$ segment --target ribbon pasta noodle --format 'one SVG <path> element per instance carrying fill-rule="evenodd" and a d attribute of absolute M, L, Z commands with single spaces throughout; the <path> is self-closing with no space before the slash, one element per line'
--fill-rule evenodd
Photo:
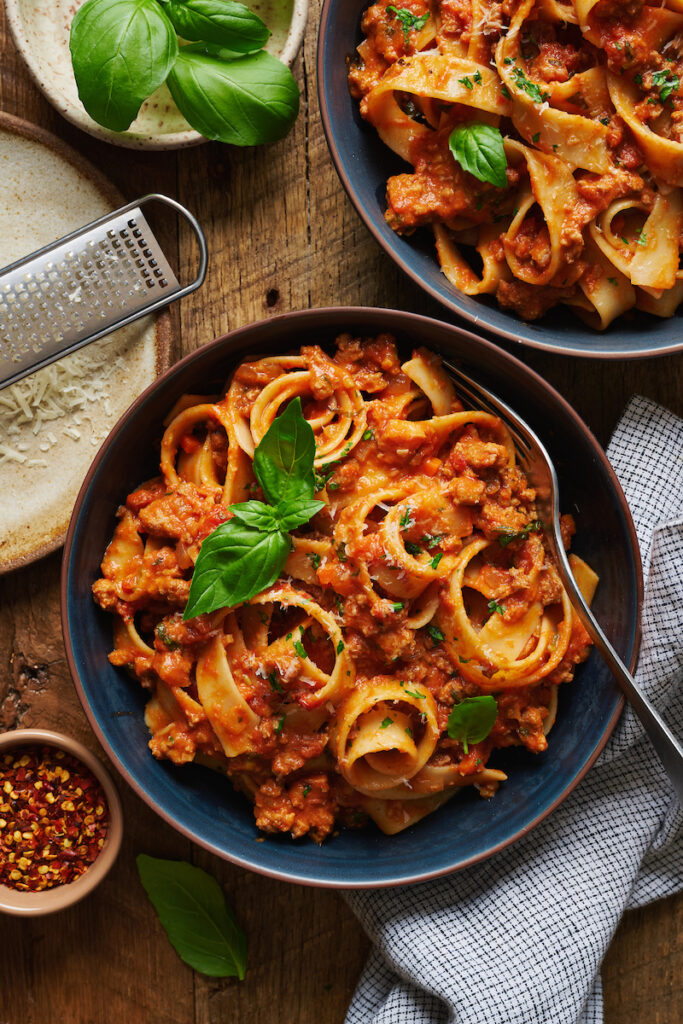
<path fill-rule="evenodd" d="M 678 0 L 650 6 L 639 0 L 624 5 L 611 0 L 515 0 L 506 5 L 488 0 L 409 0 L 396 4 L 381 0 L 367 7 L 362 20 L 363 41 L 349 64 L 349 86 L 362 114 L 387 146 L 412 168 L 388 178 L 385 219 L 396 232 L 407 237 L 420 228 L 432 229 L 440 267 L 452 286 L 467 295 L 494 295 L 500 306 L 532 321 L 562 302 L 595 329 L 605 330 L 613 320 L 635 307 L 662 317 L 673 316 L 683 294 L 680 250 L 683 228 L 683 4 Z M 484 148 L 478 133 L 484 126 L 498 137 L 496 153 Z"/>
<path fill-rule="evenodd" d="M 235 369 L 222 396 L 184 395 L 168 415 L 160 449 L 159 476 L 144 482 L 127 497 L 93 589 L 96 601 L 114 616 L 113 664 L 127 669 L 149 693 L 145 716 L 153 755 L 181 765 L 194 761 L 221 771 L 253 802 L 257 828 L 321 841 L 340 825 L 359 826 L 371 818 L 386 834 L 397 834 L 469 787 L 490 798 L 507 776 L 494 762 L 497 750 L 515 745 L 543 752 L 558 711 L 558 691 L 586 656 L 590 645 L 546 550 L 535 513 L 534 494 L 517 465 L 511 440 L 502 422 L 487 412 L 464 409 L 438 358 L 422 348 L 402 362 L 390 335 L 363 341 L 341 334 L 332 355 L 313 345 L 288 355 L 245 361 Z M 276 582 L 243 603 L 184 620 L 192 574 L 204 540 L 232 515 L 228 505 L 262 495 L 253 467 L 254 451 L 274 420 L 296 398 L 316 440 L 316 497 L 324 506 L 291 534 L 291 550 Z M 495 719 L 484 736 L 459 735 L 450 722 L 472 700 L 494 701 Z M 598 577 L 573 554 L 572 570 L 589 601 Z M 569 546 L 574 522 L 564 516 L 562 532 Z"/>

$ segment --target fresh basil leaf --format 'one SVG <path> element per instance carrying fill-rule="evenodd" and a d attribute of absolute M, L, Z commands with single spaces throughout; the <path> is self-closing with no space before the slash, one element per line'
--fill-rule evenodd
<path fill-rule="evenodd" d="M 266 533 L 233 519 L 217 527 L 202 543 L 194 570 L 187 605 L 183 614 L 184 620 L 225 607 L 232 607 L 260 593 L 273 583 L 283 568 L 291 548 L 291 543 L 287 534 L 280 531 Z"/>
<path fill-rule="evenodd" d="M 189 47 L 183 47 L 166 81 L 176 105 L 192 127 L 209 139 L 240 146 L 251 146 L 279 140 L 288 133 L 296 118 L 299 108 L 299 91 L 290 70 L 264 50 L 227 62 L 195 52 L 188 52 Z"/>
<path fill-rule="evenodd" d="M 274 507 L 256 500 L 251 500 L 247 502 L 235 504 L 228 506 L 230 512 L 232 512 L 235 518 L 245 525 L 263 532 L 275 531 L 280 529 L 279 518 Z"/>
<path fill-rule="evenodd" d="M 135 858 L 140 880 L 157 913 L 171 943 L 183 961 L 200 973 L 213 977 L 238 977 L 241 981 L 245 977 L 247 962 L 247 940 L 226 900 L 219 883 L 208 873 L 186 862 L 158 859 L 142 854 Z"/>
<path fill-rule="evenodd" d="M 479 743 L 488 736 L 496 721 L 498 706 L 494 697 L 490 695 L 466 698 L 453 707 L 449 715 L 447 727 L 449 738 L 462 741 L 465 754 L 468 754 L 468 743 Z"/>
<path fill-rule="evenodd" d="M 482 123 L 471 123 L 454 128 L 449 137 L 449 148 L 455 160 L 468 172 L 479 180 L 490 183 L 499 188 L 507 188 L 507 177 L 505 171 L 507 164 L 502 135 L 498 129 Z"/>
<path fill-rule="evenodd" d="M 293 500 L 311 500 L 314 494 L 314 474 L 315 442 L 313 430 L 303 416 L 300 398 L 296 397 L 273 422 L 255 450 L 253 463 L 254 471 L 268 501 L 272 504 L 284 503 Z"/>
<path fill-rule="evenodd" d="M 243 54 L 256 51 L 263 47 L 270 36 L 270 32 L 262 20 L 246 6 L 232 0 L 168 0 L 163 7 L 179 35 L 186 40 L 200 41 L 222 45 Z"/>
<path fill-rule="evenodd" d="M 287 531 L 291 530 L 306 523 L 319 511 L 325 507 L 325 503 L 317 500 L 303 500 L 297 498 L 282 502 L 276 506 L 275 511 L 279 518 L 280 528 Z"/>
<path fill-rule="evenodd" d="M 195 42 L 182 46 L 183 53 L 198 53 L 217 58 L 222 61 L 231 61 L 243 57 L 243 53 L 233 50 L 228 47 L 217 44 L 204 42 Z"/>
<path fill-rule="evenodd" d="M 70 46 L 73 68 L 80 99 L 88 114 L 98 123 L 114 131 L 125 131 L 137 115 L 142 102 L 165 81 L 178 56 L 178 44 L 175 30 L 156 0 L 88 0 L 74 16 L 70 33 Z"/>

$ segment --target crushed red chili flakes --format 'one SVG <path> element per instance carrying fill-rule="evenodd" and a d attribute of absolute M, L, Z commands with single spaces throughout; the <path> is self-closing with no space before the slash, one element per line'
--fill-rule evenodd
<path fill-rule="evenodd" d="M 46 745 L 20 747 L 0 755 L 0 883 L 17 890 L 36 892 L 74 881 L 95 861 L 105 843 L 109 818 L 105 795 L 99 781 L 79 760 L 59 749 Z"/>

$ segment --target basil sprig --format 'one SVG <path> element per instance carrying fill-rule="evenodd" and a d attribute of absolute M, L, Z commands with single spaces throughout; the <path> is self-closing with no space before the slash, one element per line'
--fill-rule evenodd
<path fill-rule="evenodd" d="M 303 416 L 300 398 L 296 398 L 273 422 L 255 451 L 253 467 L 268 503 L 254 500 L 228 506 L 233 518 L 215 529 L 203 542 L 194 569 L 188 601 L 183 616 L 185 620 L 201 614 L 242 603 L 269 587 L 279 577 L 292 547 L 289 531 L 305 524 L 325 505 L 314 498 L 315 489 L 314 474 L 315 441 L 312 429 Z"/>
<path fill-rule="evenodd" d="M 488 736 L 496 721 L 498 706 L 494 697 L 489 694 L 475 697 L 466 698 L 454 706 L 449 714 L 447 730 L 450 738 L 461 741 L 463 745 L 464 753 L 468 754 L 469 749 L 468 744 L 480 742 Z"/>
<path fill-rule="evenodd" d="M 100 124 L 115 131 L 124 131 L 135 118 L 143 101 L 164 82 L 178 55 L 179 48 L 175 31 L 156 0 L 89 0 L 77 12 L 71 25 L 70 44 L 73 68 L 81 101 L 92 118 Z"/>
<path fill-rule="evenodd" d="M 238 977 L 241 981 L 245 977 L 247 962 L 247 940 L 224 896 L 221 886 L 210 874 L 186 862 L 160 859 L 138 854 L 136 862 L 141 882 L 157 913 L 171 943 L 183 961 L 200 973 L 213 977 Z"/>
<path fill-rule="evenodd" d="M 294 122 L 299 111 L 299 91 L 289 68 L 261 49 L 271 35 L 263 21 L 246 6 L 233 0 L 87 0 L 73 18 L 70 37 L 72 63 L 80 99 L 89 115 L 101 125 L 115 131 L 125 131 L 138 114 L 142 102 L 166 81 L 178 108 L 191 126 L 209 139 L 248 147 L 284 138 Z M 191 43 L 179 46 L 178 35 Z"/>
<path fill-rule="evenodd" d="M 471 123 L 459 126 L 452 131 L 449 137 L 449 148 L 454 158 L 465 170 L 481 181 L 485 181 L 499 188 L 507 187 L 506 168 L 507 164 L 502 135 L 498 129 L 482 123 Z"/>
<path fill-rule="evenodd" d="M 164 10 L 180 37 L 189 41 L 201 41 L 218 44 L 238 53 L 249 53 L 262 49 L 271 34 L 263 21 L 243 4 L 226 0 L 161 0 L 165 3 Z"/>

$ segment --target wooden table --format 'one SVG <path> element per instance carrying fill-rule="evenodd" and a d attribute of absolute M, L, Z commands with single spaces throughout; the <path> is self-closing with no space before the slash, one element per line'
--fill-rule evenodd
<path fill-rule="evenodd" d="M 368 949 L 367 939 L 341 899 L 333 892 L 277 883 L 221 862 L 174 833 L 120 781 L 126 826 L 123 848 L 115 868 L 96 893 L 83 904 L 56 917 L 22 921 L 4 916 L 0 920 L 0 1024 L 340 1024 Z M 367 233 L 341 189 L 329 157 L 318 114 L 315 61 L 319 0 L 313 0 L 305 46 L 294 67 L 302 92 L 302 110 L 295 128 L 285 141 L 262 150 L 242 151 L 211 143 L 175 154 L 141 154 L 97 142 L 61 119 L 33 85 L 16 52 L 0 8 L 0 108 L 52 130 L 103 169 L 130 200 L 148 189 L 177 197 L 197 214 L 207 233 L 212 261 L 205 287 L 173 310 L 177 357 L 242 324 L 293 309 L 336 304 L 397 306 L 443 318 L 447 315 L 398 272 Z M 0 580 L 0 731 L 33 725 L 60 729 L 99 749 L 77 700 L 65 661 L 59 618 L 59 553 Z M 211 871 L 221 882 L 249 938 L 249 970 L 245 982 L 211 980 L 195 974 L 176 958 L 137 880 L 133 857 L 139 852 L 189 859 Z M 683 896 L 625 915 L 603 966 L 607 1024 L 678 1024 L 683 1018 Z M 637 390 L 683 414 L 683 356 L 627 363 L 584 361 L 520 350 L 515 353 L 560 388 L 605 444 L 629 395 Z M 187 236 L 162 238 L 163 247 L 187 262 L 191 249 Z"/>

